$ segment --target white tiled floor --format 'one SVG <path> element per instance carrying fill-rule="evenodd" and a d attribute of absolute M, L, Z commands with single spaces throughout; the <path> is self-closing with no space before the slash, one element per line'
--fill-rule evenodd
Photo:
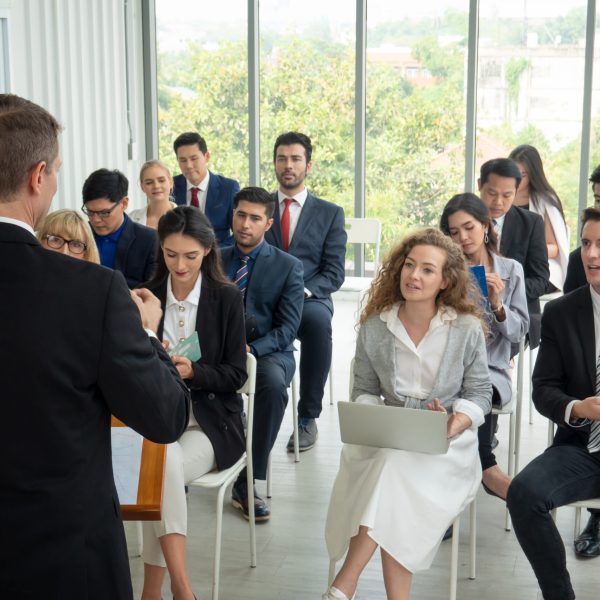
<path fill-rule="evenodd" d="M 320 437 L 315 449 L 301 455 L 301 462 L 296 465 L 285 449 L 291 430 L 291 411 L 289 407 L 273 453 L 273 497 L 270 502 L 273 518 L 267 523 L 257 525 L 258 564 L 256 569 L 249 568 L 249 544 L 247 523 L 227 500 L 224 513 L 221 600 L 318 600 L 326 587 L 328 563 L 323 534 L 330 490 L 337 470 L 340 447 L 336 407 L 330 405 L 326 394 L 321 417 L 318 422 Z M 512 532 L 504 531 L 504 504 L 480 491 L 478 496 L 477 519 L 477 580 L 468 581 L 468 517 L 462 518 L 458 594 L 460 600 L 482 600 L 491 599 L 530 600 L 541 599 L 534 575 Z M 215 494 L 192 489 L 189 499 L 188 561 L 190 574 L 196 595 L 201 600 L 210 599 L 214 542 Z M 334 395 L 336 401 L 347 399 L 349 363 L 354 351 L 354 301 L 337 298 L 334 322 Z M 572 550 L 574 511 L 565 507 L 558 511 L 558 525 L 565 542 L 569 567 L 578 600 L 600 600 L 600 558 L 584 561 L 576 559 Z M 431 569 L 414 577 L 412 598 L 416 600 L 438 600 L 447 597 L 450 556 L 450 543 L 443 543 Z M 541 453 L 546 445 L 547 427 L 545 419 L 536 413 L 533 426 L 527 422 L 527 406 L 523 414 L 521 466 Z M 374 558 L 362 576 L 356 598 L 373 600 L 386 599 L 378 558 Z M 502 465 L 506 463 L 508 420 L 501 417 L 497 455 Z M 136 598 L 140 598 L 143 573 L 141 558 L 132 558 L 130 562 Z M 127 529 L 131 552 L 135 547 L 135 528 L 128 524 Z M 164 589 L 164 598 L 171 598 L 167 579 Z M 265 490 L 264 482 L 258 482 L 259 493 Z"/>

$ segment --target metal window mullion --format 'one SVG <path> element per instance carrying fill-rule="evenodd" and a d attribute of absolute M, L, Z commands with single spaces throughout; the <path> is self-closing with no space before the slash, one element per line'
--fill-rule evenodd
<path fill-rule="evenodd" d="M 468 192 L 474 192 L 475 188 L 476 129 L 477 117 L 477 87 L 479 20 L 479 0 L 469 0 L 469 12 L 467 70 L 466 99 L 465 151 L 465 172 L 464 189 Z"/>
<path fill-rule="evenodd" d="M 260 78 L 259 13 L 259 0 L 248 0 L 248 120 L 249 142 L 249 184 L 253 186 L 260 186 L 260 82 Z"/>

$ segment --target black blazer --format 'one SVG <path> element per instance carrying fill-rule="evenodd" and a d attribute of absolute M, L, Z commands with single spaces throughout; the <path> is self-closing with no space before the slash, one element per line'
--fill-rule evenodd
<path fill-rule="evenodd" d="M 554 439 L 554 445 L 571 444 L 586 447 L 589 436 L 590 426 L 578 427 L 568 426 L 564 420 L 566 406 L 574 399 L 582 400 L 595 394 L 596 371 L 594 322 L 593 309 L 590 289 L 586 286 L 548 303 L 545 308 L 542 320 L 542 337 L 533 375 L 533 400 L 538 411 L 559 426 Z"/>
<path fill-rule="evenodd" d="M 199 304 L 197 312 L 196 327 L 200 341 L 201 359 L 193 364 L 194 378 L 187 381 L 191 390 L 193 414 L 197 421 L 211 441 L 219 470 L 227 468 L 235 463 L 245 451 L 245 436 L 241 417 L 242 401 L 236 390 L 242 387 L 247 378 L 246 367 L 245 329 L 242 297 L 235 286 L 219 284 L 203 276 Z M 164 312 L 165 308 L 167 280 L 165 278 L 160 284 L 147 286 L 160 300 Z M 159 328 L 158 335 L 162 340 L 164 315 Z"/>
<path fill-rule="evenodd" d="M 566 277 L 563 288 L 565 294 L 587 284 L 587 280 L 581 256 L 581 247 L 578 247 L 570 253 L 569 258 Z"/>
<path fill-rule="evenodd" d="M 312 294 L 311 298 L 320 301 L 333 311 L 331 294 L 340 288 L 345 279 L 345 258 L 347 237 L 343 209 L 338 205 L 318 198 L 308 192 L 308 194 L 287 252 L 302 261 L 304 276 L 304 285 Z M 282 249 L 281 229 L 278 194 L 273 193 L 276 204 L 273 226 L 266 232 L 265 238 L 270 245 Z"/>
<path fill-rule="evenodd" d="M 119 238 L 117 245 L 115 260 L 115 269 L 121 271 L 124 275 L 128 285 L 131 289 L 150 279 L 154 272 L 156 264 L 155 260 L 158 243 L 157 235 L 155 230 L 135 222 L 128 218 Z"/>
<path fill-rule="evenodd" d="M 549 290 L 549 266 L 543 219 L 538 215 L 528 210 L 513 205 L 506 214 L 502 230 L 500 251 L 503 256 L 516 260 L 523 266 L 530 322 L 529 337 L 532 348 L 539 344 L 540 334 L 541 312 L 539 298 Z"/>
<path fill-rule="evenodd" d="M 166 444 L 178 439 L 188 423 L 189 393 L 157 339 L 150 339 L 143 329 L 139 313 L 119 272 L 43 249 L 34 236 L 19 226 L 0 223 L 0 403 L 2 410 L 0 433 L 2 452 L 0 476 L 0 597 L 21 599 L 40 598 L 72 600 L 132 599 L 128 557 L 112 470 L 110 417 L 111 413 L 149 439 Z"/>

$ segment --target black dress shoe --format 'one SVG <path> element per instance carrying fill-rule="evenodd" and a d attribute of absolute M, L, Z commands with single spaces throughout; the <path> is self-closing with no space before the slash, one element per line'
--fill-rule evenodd
<path fill-rule="evenodd" d="M 242 511 L 245 518 L 249 520 L 249 515 L 247 491 L 247 486 L 245 481 L 242 485 L 234 484 L 232 491 L 232 505 Z M 257 494 L 256 490 L 254 490 L 254 500 L 255 522 L 263 522 L 269 520 L 270 516 L 270 511 L 264 500 Z"/>
<path fill-rule="evenodd" d="M 494 435 L 491 442 L 491 448 L 492 450 L 496 449 L 499 444 L 499 442 L 498 438 Z"/>
<path fill-rule="evenodd" d="M 453 534 L 453 525 L 451 525 L 446 531 L 442 539 L 442 541 L 445 541 L 452 538 Z"/>
<path fill-rule="evenodd" d="M 504 498 L 499 495 L 492 490 L 482 481 L 482 486 L 485 492 L 489 495 L 494 496 L 502 500 L 502 501 L 506 502 L 506 498 Z"/>
<path fill-rule="evenodd" d="M 575 552 L 578 556 L 588 558 L 600 556 L 600 514 L 596 513 L 591 513 L 587 524 L 585 528 L 575 540 L 574 545 Z"/>

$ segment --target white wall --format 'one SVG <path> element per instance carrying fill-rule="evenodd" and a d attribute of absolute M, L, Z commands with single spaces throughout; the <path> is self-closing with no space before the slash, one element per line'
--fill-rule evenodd
<path fill-rule="evenodd" d="M 0 10 L 9 15 L 11 92 L 36 102 L 54 114 L 65 128 L 61 138 L 62 166 L 58 192 L 51 209 L 81 207 L 81 186 L 88 174 L 99 167 L 118 168 L 130 179 L 130 196 L 133 207 L 142 205 L 143 201 L 137 182 L 139 169 L 145 158 L 140 12 L 140 0 L 0 0 Z M 127 122 L 127 103 L 124 12 L 126 4 L 132 19 L 130 46 L 132 55 L 130 75 L 132 135 L 135 142 L 130 160 L 128 149 L 130 134 Z"/>

